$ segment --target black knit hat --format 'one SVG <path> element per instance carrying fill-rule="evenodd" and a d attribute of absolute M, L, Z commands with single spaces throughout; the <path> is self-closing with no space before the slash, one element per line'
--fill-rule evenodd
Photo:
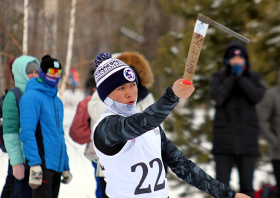
<path fill-rule="evenodd" d="M 98 95 L 103 102 L 106 98 L 113 90 L 122 85 L 131 82 L 136 82 L 138 85 L 138 82 L 136 74 L 132 68 L 122 61 L 117 59 L 112 59 L 112 57 L 110 53 L 106 52 L 100 52 L 96 57 L 94 63 L 96 67 L 97 67 L 94 75 L 96 83 Z"/>
<path fill-rule="evenodd" d="M 47 72 L 49 68 L 62 69 L 62 67 L 58 60 L 53 58 L 49 55 L 45 55 L 44 57 L 43 55 L 40 66 L 41 70 L 45 73 L 47 73 Z"/>

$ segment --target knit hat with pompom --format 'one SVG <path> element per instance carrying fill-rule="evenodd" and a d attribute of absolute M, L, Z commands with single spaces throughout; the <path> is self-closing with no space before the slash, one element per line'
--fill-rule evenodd
<path fill-rule="evenodd" d="M 124 84 L 131 82 L 135 82 L 138 84 L 137 76 L 132 68 L 122 61 L 117 59 L 113 59 L 110 53 L 106 52 L 100 52 L 96 57 L 94 63 L 97 68 L 94 74 L 95 79 L 96 83 L 97 89 L 98 94 L 101 100 L 104 101 L 110 93 L 118 87 Z"/>

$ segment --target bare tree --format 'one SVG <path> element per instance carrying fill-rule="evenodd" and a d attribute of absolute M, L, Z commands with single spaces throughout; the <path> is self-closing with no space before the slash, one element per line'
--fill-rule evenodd
<path fill-rule="evenodd" d="M 57 28 L 58 20 L 58 0 L 44 0 L 44 19 L 45 23 L 44 30 L 44 51 L 52 51 L 52 55 L 55 57 L 57 57 L 57 50 L 56 43 L 57 45 L 58 26 Z M 51 45 L 51 49 L 50 47 Z"/>
<path fill-rule="evenodd" d="M 76 0 L 72 0 L 72 4 L 70 17 L 70 21 L 69 34 L 67 51 L 65 68 L 64 69 L 65 73 L 63 78 L 62 81 L 60 89 L 60 97 L 63 101 L 63 94 L 66 87 L 66 83 L 68 79 L 71 65 L 71 60 L 72 56 L 74 39 L 75 23 L 76 5 L 77 4 Z"/>
<path fill-rule="evenodd" d="M 24 18 L 23 33 L 23 47 L 22 49 L 23 55 L 27 55 L 28 51 L 28 8 L 29 0 L 24 0 Z"/>

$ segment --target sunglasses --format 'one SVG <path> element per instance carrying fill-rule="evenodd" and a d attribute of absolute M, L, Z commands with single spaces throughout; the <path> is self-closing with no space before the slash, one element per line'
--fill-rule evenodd
<path fill-rule="evenodd" d="M 48 68 L 47 73 L 52 74 L 58 73 L 56 74 L 61 75 L 62 71 L 62 69 Z"/>

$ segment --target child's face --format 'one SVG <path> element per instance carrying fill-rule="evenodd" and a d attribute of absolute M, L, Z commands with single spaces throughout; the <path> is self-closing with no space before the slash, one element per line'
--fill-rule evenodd
<path fill-rule="evenodd" d="M 35 71 L 29 72 L 27 75 L 29 79 L 33 78 L 37 78 L 38 76 L 38 72 L 36 69 Z"/>
<path fill-rule="evenodd" d="M 136 82 L 131 82 L 122 85 L 118 87 L 108 95 L 111 99 L 115 101 L 123 104 L 127 104 L 132 105 L 136 102 L 138 89 L 137 86 Z"/>

